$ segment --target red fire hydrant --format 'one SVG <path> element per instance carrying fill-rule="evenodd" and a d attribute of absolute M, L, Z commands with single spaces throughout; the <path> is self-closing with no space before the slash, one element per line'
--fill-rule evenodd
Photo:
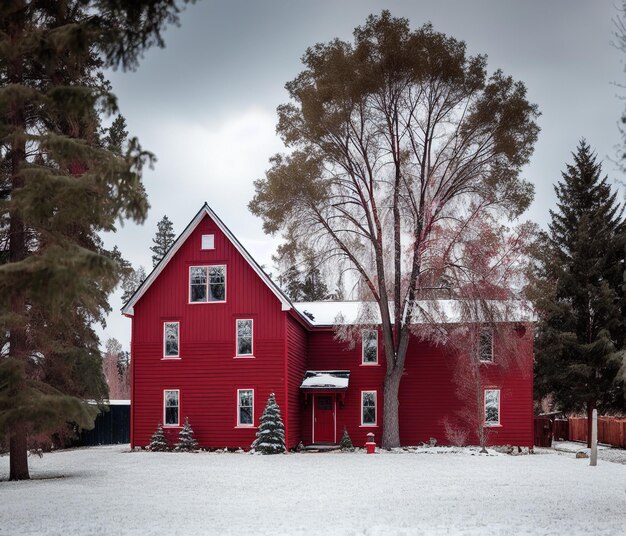
<path fill-rule="evenodd" d="M 374 454 L 375 452 L 376 444 L 374 441 L 374 434 L 375 433 L 371 432 L 367 434 L 367 441 L 365 445 L 367 450 L 367 454 Z"/>

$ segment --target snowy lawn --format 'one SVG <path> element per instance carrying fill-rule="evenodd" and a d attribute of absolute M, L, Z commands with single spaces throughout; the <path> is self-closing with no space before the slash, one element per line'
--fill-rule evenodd
<path fill-rule="evenodd" d="M 8 456 L 0 457 L 0 535 L 36 534 L 88 535 L 121 534 L 282 534 L 299 535 L 322 534 L 407 534 L 599 534 L 626 534 L 626 466 L 602 461 L 593 469 L 587 460 L 543 449 L 542 454 L 518 456 L 482 455 L 433 449 L 428 453 L 335 453 L 264 456 L 232 453 L 165 453 L 129 452 L 127 447 L 114 446 L 63 451 L 30 458 L 31 475 L 38 480 L 8 483 Z"/>

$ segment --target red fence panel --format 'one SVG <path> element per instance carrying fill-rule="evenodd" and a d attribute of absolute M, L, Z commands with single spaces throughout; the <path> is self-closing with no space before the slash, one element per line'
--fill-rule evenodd
<path fill-rule="evenodd" d="M 598 417 L 598 442 L 608 444 L 617 447 L 626 448 L 626 419 L 622 419 L 614 417 Z M 578 441 L 587 442 L 587 417 L 569 417 L 569 439 L 573 441 Z"/>
<path fill-rule="evenodd" d="M 555 419 L 553 422 L 553 436 L 554 440 L 569 440 L 569 421 L 566 419 Z"/>

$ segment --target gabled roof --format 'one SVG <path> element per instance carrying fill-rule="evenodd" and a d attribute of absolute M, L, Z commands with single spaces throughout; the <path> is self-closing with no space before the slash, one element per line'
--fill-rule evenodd
<path fill-rule="evenodd" d="M 288 311 L 292 309 L 291 301 L 263 270 L 222 221 L 213 211 L 206 202 L 196 215 L 177 239 L 163 258 L 146 278 L 122 309 L 122 313 L 129 316 L 134 315 L 134 306 L 149 288 L 183 244 L 196 228 L 205 216 L 209 216 L 261 279 L 275 295 L 281 303 L 281 307 L 283 311 Z"/>

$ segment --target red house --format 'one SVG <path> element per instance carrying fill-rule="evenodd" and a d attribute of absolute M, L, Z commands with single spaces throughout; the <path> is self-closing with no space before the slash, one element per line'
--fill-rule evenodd
<path fill-rule="evenodd" d="M 345 427 L 356 445 L 363 445 L 369 431 L 379 440 L 382 434 L 383 388 L 385 369 L 381 338 L 376 330 L 365 330 L 361 341 L 352 348 L 334 338 L 333 324 L 339 311 L 347 321 L 356 316 L 357 302 L 291 303 L 206 203 L 122 310 L 132 321 L 132 361 L 131 446 L 145 446 L 160 422 L 173 440 L 187 416 L 202 447 L 249 447 L 255 437 L 256 427 L 269 394 L 273 392 L 283 414 L 287 446 L 338 442 Z M 413 446 L 434 436 L 441 445 L 447 443 L 445 420 L 455 420 L 466 404 L 453 380 L 456 358 L 443 348 L 413 338 L 410 343 L 399 396 L 401 443 Z M 527 319 L 517 319 L 518 333 L 522 343 L 514 366 L 501 367 L 498 362 L 498 346 L 488 339 L 481 356 L 484 413 L 491 444 L 533 445 L 532 408 L 532 329 Z M 478 441 L 470 434 L 469 441 Z"/>

